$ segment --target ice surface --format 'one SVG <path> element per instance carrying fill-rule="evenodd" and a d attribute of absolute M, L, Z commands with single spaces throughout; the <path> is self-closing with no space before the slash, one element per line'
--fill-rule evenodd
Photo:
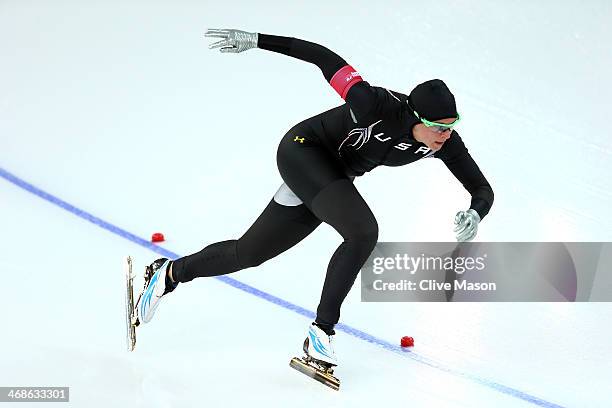
<path fill-rule="evenodd" d="M 496 192 L 495 206 L 481 225 L 479 241 L 609 241 L 612 237 L 610 94 L 612 4 L 606 1 L 528 2 L 401 2 L 397 1 L 223 2 L 201 1 L 147 2 L 7 1 L 0 2 L 0 168 L 112 224 L 144 238 L 160 230 L 168 240 L 162 246 L 182 256 L 213 242 L 239 237 L 263 209 L 281 183 L 274 159 L 279 138 L 296 122 L 341 103 L 315 66 L 259 49 L 234 56 L 210 51 L 202 35 L 206 28 L 227 27 L 302 38 L 324 44 L 350 62 L 370 83 L 405 92 L 426 79 L 443 78 L 454 91 L 463 119 L 458 130 Z M 416 345 L 410 353 L 392 351 L 341 331 L 337 337 L 341 391 L 336 393 L 288 368 L 289 359 L 298 353 L 310 319 L 211 278 L 183 285 L 164 301 L 152 323 L 139 330 L 136 352 L 125 352 L 122 261 L 129 253 L 135 258 L 138 273 L 156 254 L 84 220 L 6 181 L 0 179 L 0 262 L 3 292 L 0 298 L 0 386 L 71 386 L 71 406 L 189 407 L 216 406 L 385 406 L 400 404 L 413 407 L 542 406 L 610 407 L 612 307 L 605 303 L 577 304 L 361 304 L 357 285 L 343 306 L 343 323 L 395 345 L 403 335 L 414 336 Z M 355 182 L 378 218 L 381 241 L 452 241 L 454 212 L 469 206 L 469 196 L 440 162 L 434 160 L 399 168 L 379 168 Z M 327 262 L 341 239 L 333 229 L 323 225 L 297 247 L 257 268 L 238 272 L 231 277 L 311 311 L 316 309 Z"/>

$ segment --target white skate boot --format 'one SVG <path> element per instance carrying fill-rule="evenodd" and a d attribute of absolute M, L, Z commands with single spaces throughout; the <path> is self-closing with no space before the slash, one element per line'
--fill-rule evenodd
<path fill-rule="evenodd" d="M 306 355 L 313 359 L 331 366 L 337 366 L 338 362 L 332 344 L 333 335 L 327 335 L 323 330 L 313 323 L 309 328 L 309 331 L 303 347 Z"/>
<path fill-rule="evenodd" d="M 166 273 L 171 261 L 166 258 L 162 258 L 155 261 L 150 265 L 146 267 L 145 276 L 145 284 L 136 304 L 136 310 L 139 322 L 144 323 L 148 323 L 152 318 L 159 304 L 162 297 L 176 288 L 177 284 L 173 284 L 166 276 Z"/>
<path fill-rule="evenodd" d="M 302 358 L 293 358 L 290 363 L 291 367 L 332 388 L 338 391 L 340 383 L 339 379 L 333 376 L 333 367 L 338 365 L 338 361 L 333 348 L 332 343 L 333 335 L 328 335 L 313 322 L 310 327 L 306 338 L 303 345 L 303 349 L 306 355 Z"/>
<path fill-rule="evenodd" d="M 136 344 L 136 329 L 142 322 L 146 323 L 150 321 L 153 316 L 162 296 L 172 291 L 177 287 L 178 283 L 173 283 L 166 275 L 166 271 L 170 264 L 169 260 L 165 258 L 159 259 L 146 267 L 144 287 L 138 298 L 136 305 L 134 307 L 134 297 L 133 282 L 134 276 L 132 270 L 133 259 L 129 256 L 126 260 L 126 292 L 125 305 L 126 309 L 127 347 L 128 351 L 134 351 Z"/>

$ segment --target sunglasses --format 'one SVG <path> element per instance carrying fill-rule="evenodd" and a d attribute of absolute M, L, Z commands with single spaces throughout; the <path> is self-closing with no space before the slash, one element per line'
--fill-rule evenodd
<path fill-rule="evenodd" d="M 430 121 L 424 118 L 415 110 L 411 107 L 414 113 L 417 117 L 426 127 L 431 128 L 433 127 L 436 132 L 442 133 L 448 130 L 452 130 L 453 127 L 459 122 L 461 118 L 459 113 L 457 113 L 457 118 L 452 122 L 447 124 L 443 123 L 436 122 Z"/>

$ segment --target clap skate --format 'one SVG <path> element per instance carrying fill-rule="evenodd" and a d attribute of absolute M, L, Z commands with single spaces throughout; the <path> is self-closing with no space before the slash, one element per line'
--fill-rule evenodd
<path fill-rule="evenodd" d="M 304 342 L 303 347 L 305 357 L 294 357 L 290 362 L 290 366 L 300 372 L 314 379 L 335 390 L 339 390 L 340 380 L 333 375 L 333 369 L 338 364 L 331 343 L 331 336 L 326 335 L 320 328 L 313 324 L 310 327 L 308 335 Z"/>
<path fill-rule="evenodd" d="M 136 344 L 136 329 L 140 324 L 149 322 L 152 318 L 159 304 L 162 297 L 176 288 L 179 283 L 172 283 L 169 279 L 166 274 L 167 269 L 170 263 L 168 259 L 162 258 L 155 261 L 150 265 L 146 267 L 144 278 L 144 287 L 138 298 L 135 306 L 134 303 L 132 263 L 131 256 L 127 258 L 126 283 L 126 311 L 127 341 L 128 351 L 133 351 Z"/>

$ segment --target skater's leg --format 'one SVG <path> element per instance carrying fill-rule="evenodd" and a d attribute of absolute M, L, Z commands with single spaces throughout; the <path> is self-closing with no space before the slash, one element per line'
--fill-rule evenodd
<path fill-rule="evenodd" d="M 378 224 L 372 212 L 353 184 L 341 162 L 305 128 L 298 126 L 290 131 L 282 140 L 277 153 L 277 161 L 280 172 L 288 186 L 306 205 L 317 218 L 332 226 L 344 239 L 330 260 L 317 314 L 316 323 L 329 334 L 333 333 L 333 327 L 339 320 L 340 306 L 351 288 L 359 271 L 374 248 L 378 237 Z"/>
<path fill-rule="evenodd" d="M 312 201 L 312 211 L 320 219 L 335 228 L 344 239 L 333 255 L 329 263 L 320 301 L 317 311 L 316 323 L 324 330 L 329 333 L 333 332 L 333 327 L 339 320 L 341 305 L 351 288 L 359 271 L 375 247 L 378 236 L 378 227 L 376 219 L 367 204 L 351 182 L 347 180 L 339 180 L 324 188 Z"/>
<path fill-rule="evenodd" d="M 137 304 L 141 321 L 145 323 L 151 320 L 162 297 L 175 288 L 178 282 L 187 282 L 197 277 L 222 275 L 250 267 L 256 266 L 294 246 L 313 231 L 321 222 L 310 211 L 305 205 L 293 202 L 288 205 L 282 205 L 275 201 L 275 196 L 255 222 L 240 239 L 223 241 L 212 244 L 197 253 L 178 259 L 171 263 L 165 258 L 156 261 L 150 266 L 151 272 Z M 172 268 L 173 284 L 169 275 L 170 268 Z"/>
<path fill-rule="evenodd" d="M 223 241 L 209 245 L 199 252 L 176 260 L 172 265 L 172 274 L 175 281 L 182 282 L 187 282 L 197 277 L 202 277 L 222 275 L 258 265 L 276 256 L 297 244 L 314 230 L 321 222 L 310 211 L 305 205 L 281 205 L 273 199 L 254 223 L 240 239 Z"/>
<path fill-rule="evenodd" d="M 136 307 L 141 322 L 146 323 L 151 320 L 162 297 L 173 290 L 179 282 L 187 282 L 197 277 L 222 275 L 258 265 L 294 246 L 313 231 L 321 223 L 300 200 L 291 194 L 276 195 L 255 222 L 240 239 L 218 242 L 208 246 L 198 253 L 181 258 L 171 263 L 167 258 L 158 259 L 146 269 L 145 286 L 138 300 Z M 172 280 L 169 274 L 172 267 Z"/>

